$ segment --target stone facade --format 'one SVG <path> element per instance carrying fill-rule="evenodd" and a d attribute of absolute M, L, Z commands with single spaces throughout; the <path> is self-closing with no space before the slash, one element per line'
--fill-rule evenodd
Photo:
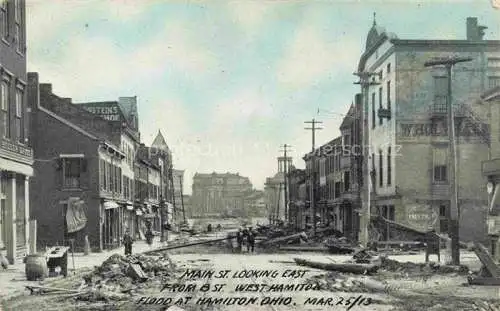
<path fill-rule="evenodd" d="M 449 186 L 447 178 L 448 158 L 447 153 L 448 139 L 446 126 L 447 75 L 444 69 L 424 67 L 425 62 L 438 58 L 446 58 L 454 56 L 471 57 L 472 61 L 458 64 L 454 67 L 452 79 L 453 102 L 457 140 L 457 152 L 458 168 L 456 179 L 459 185 L 460 227 L 460 238 L 465 241 L 484 240 L 486 231 L 485 221 L 486 203 L 482 194 L 485 186 L 480 171 L 480 162 L 488 158 L 488 137 L 487 111 L 479 100 L 480 95 L 490 86 L 498 82 L 495 78 L 500 75 L 498 64 L 500 42 L 481 40 L 401 40 L 374 24 L 368 35 L 366 49 L 359 62 L 358 71 L 372 73 L 371 85 L 363 89 L 365 113 L 369 131 L 368 162 L 372 179 L 371 211 L 416 229 L 425 230 L 431 227 L 443 232 L 447 231 L 447 218 L 449 214 Z"/>
<path fill-rule="evenodd" d="M 238 174 L 225 173 L 225 174 L 214 173 L 210 174 L 204 174 L 196 173 L 193 178 L 191 204 L 193 209 L 197 215 L 202 215 L 208 217 L 211 215 L 224 215 L 231 216 L 239 211 L 245 210 L 245 198 L 252 190 L 252 185 L 248 177 L 241 176 Z"/>

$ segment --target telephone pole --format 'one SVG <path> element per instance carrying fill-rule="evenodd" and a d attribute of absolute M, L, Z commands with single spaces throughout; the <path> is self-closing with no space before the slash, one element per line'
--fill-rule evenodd
<path fill-rule="evenodd" d="M 369 86 L 380 84 L 374 80 L 373 77 L 379 74 L 363 71 L 365 72 L 357 72 L 353 74 L 359 77 L 359 81 L 354 83 L 361 85 L 362 91 L 362 97 L 364 102 L 363 113 L 363 118 L 362 137 L 363 141 L 362 152 L 362 161 L 364 170 L 363 179 L 364 178 L 362 196 L 362 213 L 360 216 L 360 236 L 359 238 L 361 243 L 365 248 L 368 244 L 369 240 L 369 227 L 371 219 L 371 184 L 370 150 L 368 149 L 370 145 L 369 132 L 369 117 L 368 108 L 369 104 L 368 100 L 369 90 Z"/>
<path fill-rule="evenodd" d="M 316 218 L 316 209 L 314 197 L 315 179 L 315 173 L 316 175 L 315 166 L 316 168 L 315 161 L 315 138 L 316 130 L 320 130 L 323 128 L 319 128 L 315 125 L 323 123 L 318 121 L 313 118 L 312 121 L 305 121 L 306 124 L 311 124 L 311 127 L 304 128 L 307 130 L 311 130 L 312 134 L 312 149 L 311 160 L 310 183 L 310 204 L 312 216 L 313 228 L 313 235 L 316 236 L 317 229 Z"/>
<path fill-rule="evenodd" d="M 455 58 L 436 59 L 438 60 L 429 61 L 424 64 L 425 67 L 444 66 L 447 71 L 448 86 L 447 105 L 448 134 L 450 143 L 449 146 L 449 161 L 450 165 L 449 174 L 450 191 L 453 191 L 450 195 L 449 231 L 449 233 L 451 240 L 451 248 L 452 265 L 459 265 L 460 263 L 459 227 L 460 211 L 458 199 L 458 181 L 456 177 L 458 169 L 456 155 L 457 151 L 456 144 L 454 118 L 453 113 L 452 90 L 452 69 L 454 65 L 458 63 L 471 61 L 473 58 L 465 58 L 453 57 Z"/>
<path fill-rule="evenodd" d="M 282 145 L 283 149 L 284 150 L 280 151 L 284 153 L 284 192 L 284 199 L 285 207 L 284 214 L 285 221 L 286 223 L 289 219 L 289 210 L 288 206 L 289 202 L 288 191 L 288 162 L 287 151 L 292 151 L 287 148 L 290 148 L 291 146 L 287 144 Z"/>

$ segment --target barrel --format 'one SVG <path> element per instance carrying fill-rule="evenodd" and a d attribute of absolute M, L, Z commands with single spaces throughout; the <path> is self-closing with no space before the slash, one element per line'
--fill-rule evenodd
<path fill-rule="evenodd" d="M 43 279 L 42 280 L 48 276 L 48 269 L 45 255 L 37 254 L 32 255 L 28 255 L 26 259 L 25 267 L 25 271 L 27 280 L 32 281 L 39 279 Z"/>

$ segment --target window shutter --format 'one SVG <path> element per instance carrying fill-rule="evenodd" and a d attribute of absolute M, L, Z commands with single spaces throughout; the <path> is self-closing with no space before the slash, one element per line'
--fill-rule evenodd
<path fill-rule="evenodd" d="M 90 188 L 90 181 L 89 183 L 90 177 L 90 173 L 87 169 L 88 164 L 88 160 L 86 159 L 81 159 L 80 166 L 81 170 L 80 179 L 80 186 L 82 189 L 86 189 Z"/>
<path fill-rule="evenodd" d="M 63 174 L 64 172 L 63 167 L 63 163 L 64 163 L 63 159 L 57 159 L 55 162 L 55 181 L 58 188 L 60 188 L 62 187 L 63 179 Z"/>
<path fill-rule="evenodd" d="M 86 171 L 87 173 L 87 159 L 82 159 L 81 162 L 81 171 L 85 173 Z"/>

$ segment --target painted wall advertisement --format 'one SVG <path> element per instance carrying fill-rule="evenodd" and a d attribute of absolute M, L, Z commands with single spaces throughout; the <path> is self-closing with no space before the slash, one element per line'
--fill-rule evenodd
<path fill-rule="evenodd" d="M 431 228 L 434 228 L 438 219 L 438 215 L 436 211 L 432 209 L 430 205 L 419 204 L 415 204 L 407 207 L 407 222 L 413 227 L 417 229 L 426 231 Z"/>

